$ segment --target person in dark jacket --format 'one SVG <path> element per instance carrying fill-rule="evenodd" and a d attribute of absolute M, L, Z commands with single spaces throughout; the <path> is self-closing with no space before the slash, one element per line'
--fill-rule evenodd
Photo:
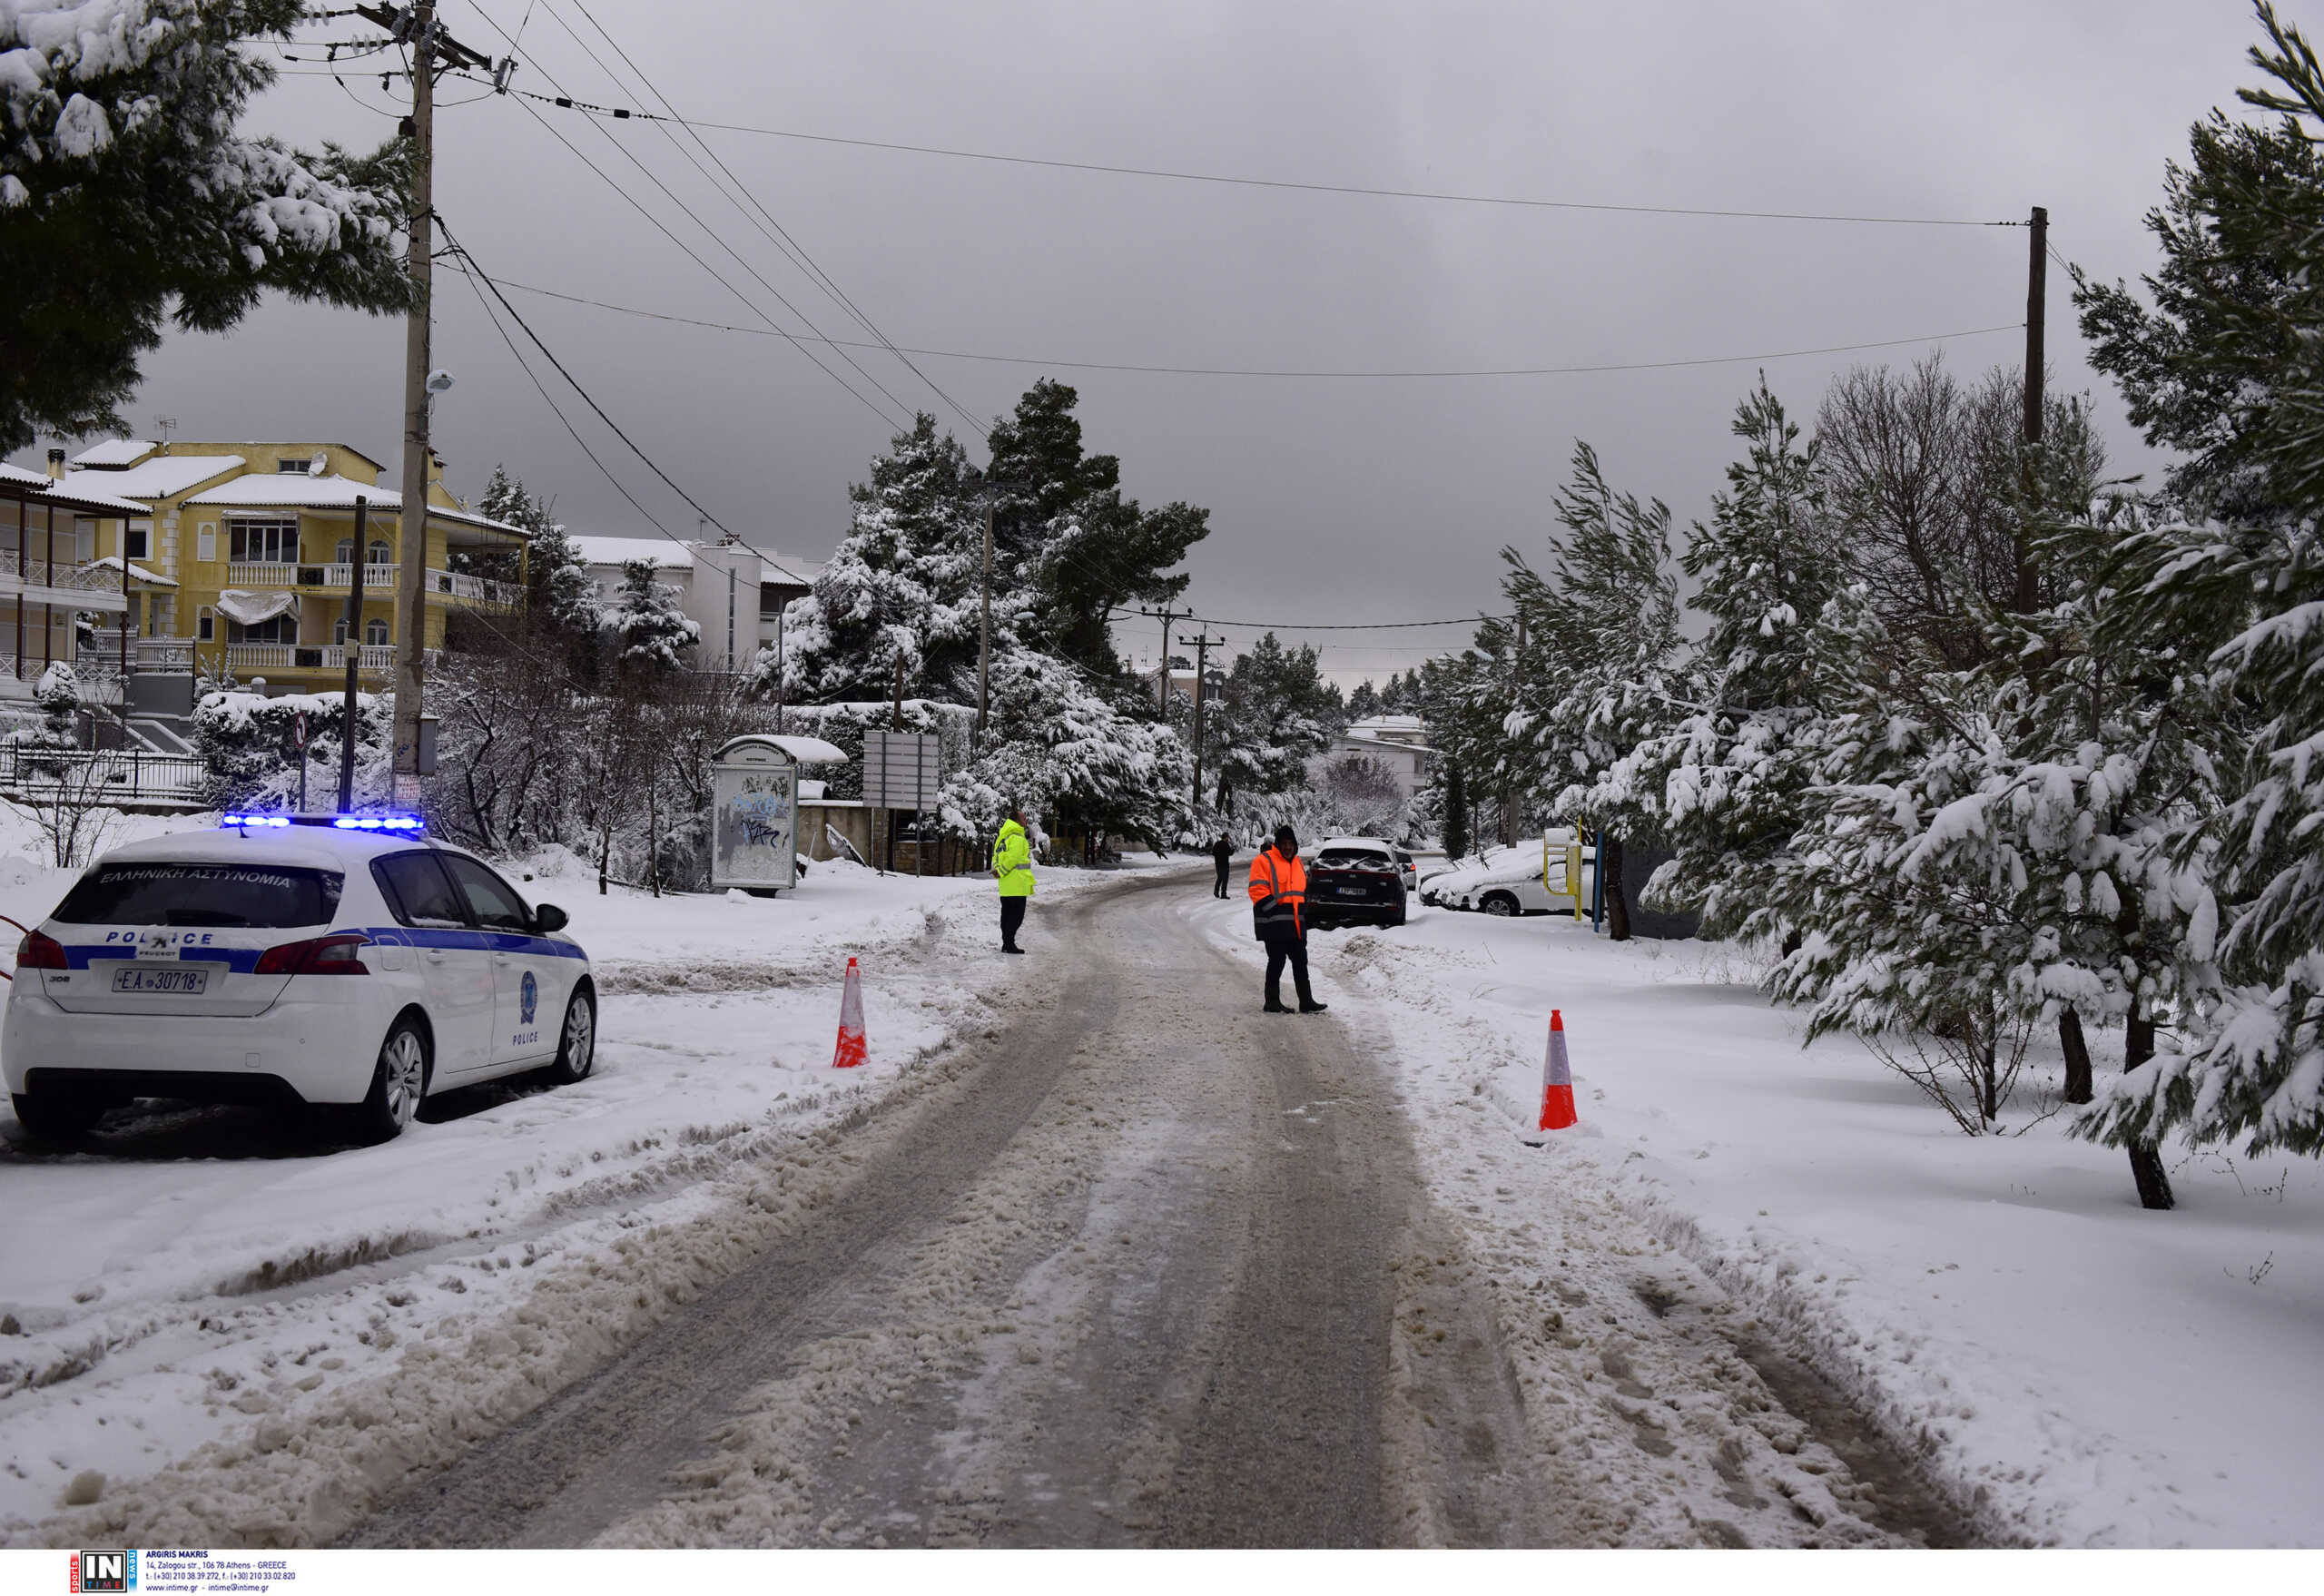
<path fill-rule="evenodd" d="M 1289 1012 L 1281 1002 L 1280 979 L 1285 962 L 1291 964 L 1301 1013 L 1324 1012 L 1328 1006 L 1315 1000 L 1310 987 L 1305 948 L 1305 871 L 1298 856 L 1298 842 L 1293 828 L 1287 824 L 1277 827 L 1272 845 L 1261 849 L 1252 862 L 1247 890 L 1254 907 L 1255 933 L 1267 950 L 1264 1013 Z"/>
<path fill-rule="evenodd" d="M 1229 897 L 1228 888 L 1233 846 L 1231 838 L 1223 832 L 1216 840 L 1211 850 L 1216 865 L 1215 897 L 1224 900 Z"/>

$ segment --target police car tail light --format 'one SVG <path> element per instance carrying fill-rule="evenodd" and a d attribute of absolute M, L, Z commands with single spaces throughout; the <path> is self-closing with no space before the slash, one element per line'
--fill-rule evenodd
<path fill-rule="evenodd" d="M 254 967 L 255 973 L 262 975 L 365 975 L 369 973 L 358 951 L 370 940 L 360 933 L 343 933 L 279 945 L 263 952 Z"/>
<path fill-rule="evenodd" d="M 21 941 L 17 952 L 16 968 L 20 970 L 64 970 L 69 968 L 64 948 L 54 940 L 38 931 L 29 932 Z"/>

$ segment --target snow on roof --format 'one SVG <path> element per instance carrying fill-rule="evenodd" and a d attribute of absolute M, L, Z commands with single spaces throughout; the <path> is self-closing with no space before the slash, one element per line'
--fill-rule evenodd
<path fill-rule="evenodd" d="M 181 586 L 176 580 L 152 571 L 132 561 L 129 566 L 129 574 L 134 579 L 156 586 L 173 587 Z M 122 562 L 119 557 L 104 557 L 91 562 L 93 568 L 121 569 Z"/>
<path fill-rule="evenodd" d="M 595 566 L 618 566 L 634 560 L 647 559 L 657 569 L 691 569 L 695 563 L 694 546 L 667 538 L 594 535 L 571 537 L 586 563 Z M 821 567 L 818 563 L 792 559 L 756 546 L 743 546 L 771 569 L 762 572 L 763 580 L 786 576 L 811 585 Z"/>
<path fill-rule="evenodd" d="M 240 456 L 155 456 L 123 470 L 107 470 L 102 474 L 103 491 L 117 496 L 150 502 L 177 496 L 210 479 L 244 469 L 246 463 Z"/>
<path fill-rule="evenodd" d="M 34 489 L 34 497 L 51 500 L 60 507 L 112 512 L 116 515 L 141 517 L 150 513 L 146 506 L 99 491 L 84 490 L 69 479 L 59 483 L 43 475 L 0 462 L 0 482 Z"/>
<path fill-rule="evenodd" d="M 619 566 L 638 559 L 649 560 L 657 569 L 690 569 L 694 563 L 693 550 L 684 544 L 659 537 L 648 538 L 606 536 L 582 536 L 570 538 L 586 563 L 593 565 Z"/>
<path fill-rule="evenodd" d="M 795 734 L 765 734 L 767 740 L 781 747 L 803 764 L 848 764 L 848 757 L 843 751 L 829 742 L 815 737 Z"/>
<path fill-rule="evenodd" d="M 1425 729 L 1422 717 L 1408 714 L 1388 714 L 1370 716 L 1355 721 L 1350 727 L 1350 732 L 1379 734 L 1421 733 Z"/>
<path fill-rule="evenodd" d="M 115 438 L 100 443 L 74 457 L 72 463 L 80 468 L 108 469 L 117 469 L 134 465 L 159 447 L 153 441 L 132 438 Z"/>
<path fill-rule="evenodd" d="M 351 508 L 357 497 L 366 498 L 374 508 L 400 511 L 401 494 L 396 489 L 359 482 L 342 476 L 316 477 L 254 472 L 218 485 L 187 499 L 188 504 L 228 507 Z M 471 512 L 430 503 L 428 516 L 529 537 L 525 529 Z"/>

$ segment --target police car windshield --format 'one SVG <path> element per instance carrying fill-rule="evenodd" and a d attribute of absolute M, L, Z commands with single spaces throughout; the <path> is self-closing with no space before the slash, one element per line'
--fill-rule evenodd
<path fill-rule="evenodd" d="M 55 921 L 76 924 L 284 928 L 327 924 L 335 915 L 345 880 L 340 872 L 300 867 L 213 863 L 151 862 L 102 865 L 82 877 L 52 915 Z"/>

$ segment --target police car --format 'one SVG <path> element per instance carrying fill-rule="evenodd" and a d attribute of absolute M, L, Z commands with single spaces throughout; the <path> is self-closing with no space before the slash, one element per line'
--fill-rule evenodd
<path fill-rule="evenodd" d="M 591 965 L 555 905 L 533 906 L 478 857 L 428 838 L 416 817 L 227 815 L 219 830 L 159 837 L 112 851 L 85 872 L 47 919 L 23 939 L 0 1031 L 0 1067 L 18 1119 L 35 1137 L 67 1138 L 86 1130 L 107 1108 L 134 1098 L 338 1107 L 367 1140 L 399 1135 L 426 1095 L 537 1068 L 566 1085 L 586 1077 L 594 1062 L 596 1012 Z"/>

